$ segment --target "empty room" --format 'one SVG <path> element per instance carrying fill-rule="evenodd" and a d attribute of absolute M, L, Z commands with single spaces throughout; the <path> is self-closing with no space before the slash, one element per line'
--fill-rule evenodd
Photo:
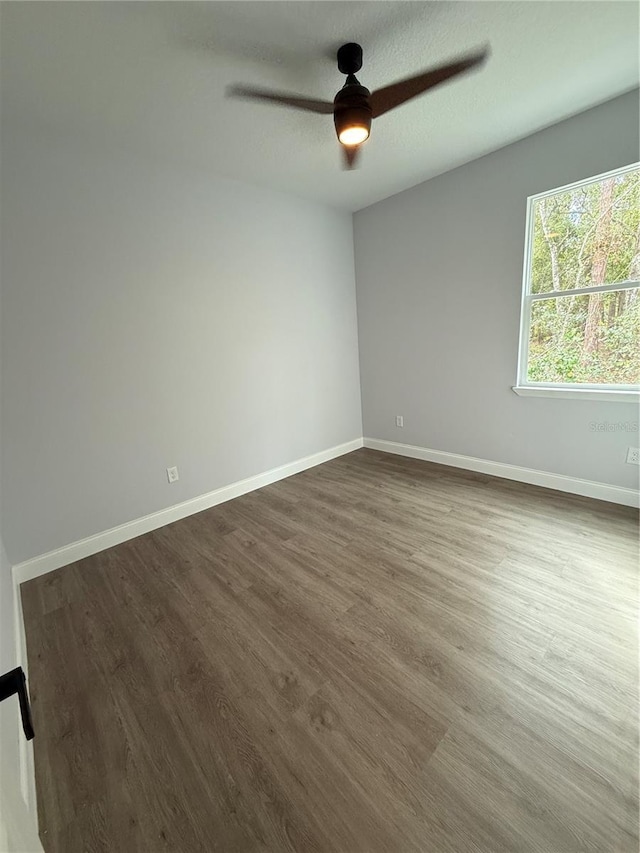
<path fill-rule="evenodd" d="M 640 300 L 639 5 L 631 1 L 302 2 L 26 2 L 0 1 L 0 852 L 14 853 L 638 853 L 638 524 L 640 457 Z"/>

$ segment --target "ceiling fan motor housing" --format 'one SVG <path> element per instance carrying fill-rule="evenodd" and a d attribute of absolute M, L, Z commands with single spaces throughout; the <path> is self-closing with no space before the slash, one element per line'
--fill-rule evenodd
<path fill-rule="evenodd" d="M 334 122 L 338 139 L 346 128 L 357 126 L 366 128 L 368 136 L 371 128 L 372 112 L 369 100 L 370 96 L 370 90 L 356 82 L 352 83 L 348 82 L 336 95 L 334 101 Z"/>
<path fill-rule="evenodd" d="M 363 57 L 362 47 L 356 43 L 348 43 L 343 45 L 338 49 L 337 58 L 339 71 L 343 74 L 348 75 L 355 74 L 362 68 L 362 55 Z"/>

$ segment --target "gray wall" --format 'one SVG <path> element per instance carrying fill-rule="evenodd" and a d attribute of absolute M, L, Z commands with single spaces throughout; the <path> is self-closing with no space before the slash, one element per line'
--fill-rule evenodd
<path fill-rule="evenodd" d="M 150 161 L 14 124 L 3 127 L 2 154 L 2 526 L 9 559 L 15 563 L 278 465 L 358 437 L 361 431 L 352 235 L 349 215 L 283 195 L 221 180 L 171 164 Z M 637 434 L 591 432 L 591 421 L 637 421 L 634 405 L 517 397 L 510 389 L 515 380 L 526 195 L 634 161 L 638 155 L 638 99 L 634 92 L 355 214 L 354 221 L 364 434 L 629 487 L 637 483 L 638 470 L 624 463 L 626 446 L 637 443 Z M 164 468 L 180 467 L 180 482 L 169 487 Z M 394 427 L 394 415 L 404 415 L 405 429 Z"/>
<path fill-rule="evenodd" d="M 637 486 L 638 468 L 625 463 L 627 445 L 638 445 L 638 433 L 591 431 L 590 422 L 638 422 L 638 408 L 634 404 L 517 397 L 512 390 L 516 377 L 526 204 L 527 196 L 634 162 L 638 159 L 638 95 L 635 91 L 354 214 L 354 227 L 364 436 L 402 442 L 627 487 Z M 395 414 L 404 415 L 404 429 L 395 428 Z"/>
<path fill-rule="evenodd" d="M 313 203 L 232 182 L 211 179 L 205 174 L 93 147 L 78 139 L 57 137 L 13 125 L 2 132 L 2 362 L 4 399 L 2 417 L 3 530 L 8 556 L 15 563 L 238 480 L 362 436 L 351 216 Z M 180 482 L 168 485 L 165 468 L 178 465 Z"/>

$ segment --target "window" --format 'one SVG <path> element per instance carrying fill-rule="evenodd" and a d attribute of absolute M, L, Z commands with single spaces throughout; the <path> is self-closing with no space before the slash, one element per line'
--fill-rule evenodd
<path fill-rule="evenodd" d="M 640 163 L 590 179 L 530 197 L 528 201 L 518 373 L 516 393 L 637 399 L 640 388 Z"/>

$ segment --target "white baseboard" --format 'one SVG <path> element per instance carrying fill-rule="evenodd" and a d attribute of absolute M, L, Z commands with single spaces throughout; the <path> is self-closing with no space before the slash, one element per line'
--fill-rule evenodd
<path fill-rule="evenodd" d="M 362 447 L 364 439 L 358 438 L 353 440 L 231 484 L 197 497 L 72 543 L 63 547 L 14 565 L 13 570 L 14 583 L 18 586 L 22 583 L 176 521 L 273 483 Z"/>
<path fill-rule="evenodd" d="M 14 583 L 18 586 L 24 582 L 186 517 L 270 484 L 355 450 L 363 446 L 380 451 L 478 472 L 561 491 L 634 507 L 640 506 L 640 494 L 635 490 L 468 456 L 390 441 L 371 438 L 358 438 L 348 442 L 228 485 L 192 499 L 118 526 L 17 564 L 13 566 Z"/>
<path fill-rule="evenodd" d="M 640 493 L 635 490 L 533 469 L 442 451 L 390 441 L 364 437 L 364 446 L 375 450 L 482 473 L 494 476 L 615 503 L 635 507 L 640 507 Z"/>

